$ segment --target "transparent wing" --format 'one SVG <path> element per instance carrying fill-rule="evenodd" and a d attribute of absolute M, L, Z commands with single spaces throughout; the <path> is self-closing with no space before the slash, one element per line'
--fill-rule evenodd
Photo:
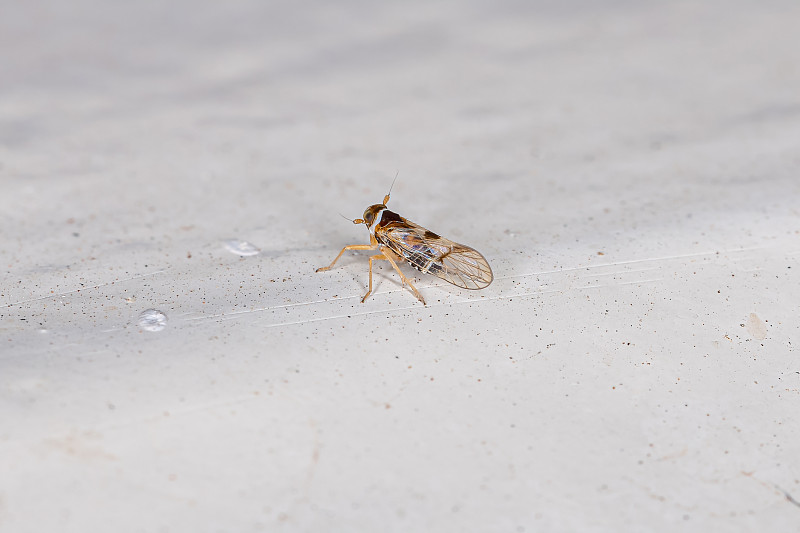
<path fill-rule="evenodd" d="M 467 246 L 453 242 L 402 218 L 401 221 L 392 223 L 376 231 L 376 238 L 420 271 L 436 276 L 459 287 L 470 289 L 481 289 L 489 285 L 493 279 L 493 273 L 486 259 L 477 251 Z"/>

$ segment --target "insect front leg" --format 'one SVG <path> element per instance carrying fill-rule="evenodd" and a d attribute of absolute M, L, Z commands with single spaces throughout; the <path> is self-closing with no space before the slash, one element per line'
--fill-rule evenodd
<path fill-rule="evenodd" d="M 316 269 L 316 272 L 326 271 L 332 268 L 337 261 L 338 261 L 345 251 L 350 250 L 374 250 L 378 248 L 377 244 L 371 244 L 367 245 L 351 245 L 345 246 L 332 262 L 329 266 Z"/>
<path fill-rule="evenodd" d="M 367 292 L 362 299 L 361 302 L 364 303 L 367 298 L 371 293 L 373 288 L 373 278 L 372 274 L 374 269 L 372 269 L 374 260 L 388 260 L 388 257 L 383 253 L 372 255 L 369 259 L 369 287 Z"/>

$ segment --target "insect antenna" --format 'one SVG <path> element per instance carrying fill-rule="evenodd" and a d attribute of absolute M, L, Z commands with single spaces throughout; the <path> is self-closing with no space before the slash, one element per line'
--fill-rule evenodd
<path fill-rule="evenodd" d="M 392 190 L 397 178 L 399 174 L 399 169 L 396 173 L 396 174 L 390 187 L 389 193 L 385 196 L 383 203 L 385 205 L 388 203 L 390 196 Z"/>
<path fill-rule="evenodd" d="M 339 213 L 341 217 L 350 222 L 357 224 L 363 223 L 363 221 L 362 219 L 358 219 L 352 220 L 340 213 Z"/>

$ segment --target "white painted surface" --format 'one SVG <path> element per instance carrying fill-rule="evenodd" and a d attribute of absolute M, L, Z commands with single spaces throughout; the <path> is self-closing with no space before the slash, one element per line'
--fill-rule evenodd
<path fill-rule="evenodd" d="M 37 6 L 5 1 L 0 26 L 0 421 L 0 531 L 800 531 L 800 361 L 797 350 L 800 303 L 800 40 L 797 3 L 714 2 L 643 6 L 637 3 L 375 4 L 206 3 L 124 4 L 87 1 Z M 390 206 L 417 223 L 483 251 L 495 269 L 495 284 L 474 294 L 418 277 L 428 307 L 422 307 L 385 266 L 376 273 L 377 293 L 362 305 L 367 257 L 350 253 L 334 271 L 316 274 L 346 244 L 367 242 L 366 231 L 346 222 L 383 197 L 396 170 L 401 170 Z M 168 316 L 162 331 L 144 331 L 137 321 L 150 308 Z M 251 243 L 258 255 L 234 254 L 237 241 Z"/>

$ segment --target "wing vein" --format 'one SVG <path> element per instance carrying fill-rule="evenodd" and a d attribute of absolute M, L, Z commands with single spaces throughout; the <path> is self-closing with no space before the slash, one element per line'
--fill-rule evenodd
<path fill-rule="evenodd" d="M 440 236 L 401 217 L 396 217 L 400 220 L 393 220 L 384 225 L 376 227 L 375 237 L 408 263 L 422 271 L 438 277 L 454 285 L 468 289 L 480 289 L 489 285 L 493 279 L 493 273 L 487 261 L 478 251 Z"/>

